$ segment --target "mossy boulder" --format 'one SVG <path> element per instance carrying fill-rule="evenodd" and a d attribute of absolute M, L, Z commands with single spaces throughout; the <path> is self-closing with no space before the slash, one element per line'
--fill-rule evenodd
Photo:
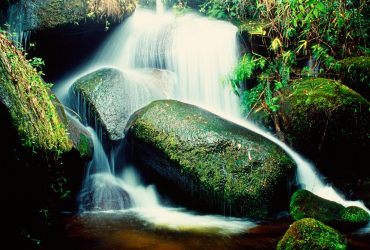
<path fill-rule="evenodd" d="M 309 191 L 303 189 L 299 189 L 301 190 L 296 191 L 291 198 L 290 207 L 290 213 L 294 220 L 299 220 L 305 218 L 312 218 L 316 219 L 325 223 L 335 221 L 338 217 L 340 213 L 345 207 L 342 205 L 332 201 L 327 200 L 316 195 Z"/>
<path fill-rule="evenodd" d="M 353 206 L 347 207 L 347 208 L 342 205 L 335 202 L 324 199 L 306 190 L 300 189 L 294 193 L 291 199 L 290 206 L 290 213 L 294 220 L 299 220 L 305 218 L 313 218 L 320 221 L 341 229 L 346 230 L 353 230 L 361 227 L 367 224 L 370 220 L 370 216 L 367 211 L 359 207 Z"/>
<path fill-rule="evenodd" d="M 370 57 L 363 56 L 359 57 L 352 57 L 346 58 L 340 61 L 340 67 L 339 72 L 342 83 L 355 90 L 363 96 L 368 100 L 370 100 Z"/>
<path fill-rule="evenodd" d="M 363 97 L 356 92 L 339 82 L 332 80 L 320 78 L 297 80 L 291 83 L 287 88 L 283 89 L 278 114 L 281 129 L 289 143 L 299 152 L 314 162 L 321 172 L 326 176 L 333 178 L 341 177 L 345 176 L 348 180 L 366 176 L 370 176 L 369 158 L 370 146 L 370 103 Z"/>
<path fill-rule="evenodd" d="M 153 102 L 133 115 L 127 127 L 128 138 L 133 150 L 133 156 L 137 164 L 153 170 L 165 179 L 169 186 L 181 190 L 189 201 L 188 206 L 197 206 L 203 210 L 238 216 L 247 216 L 253 218 L 266 218 L 275 212 L 286 207 L 287 202 L 286 196 L 289 192 L 289 184 L 295 172 L 295 165 L 287 154 L 277 146 L 263 137 L 247 129 L 232 123 L 198 107 L 172 100 L 162 100 Z"/>
<path fill-rule="evenodd" d="M 130 115 L 140 108 L 148 104 L 153 100 L 166 98 L 172 90 L 174 82 L 173 74 L 167 71 L 146 69 L 140 70 L 129 70 L 123 71 L 111 68 L 102 68 L 80 78 L 73 84 L 72 89 L 74 95 L 78 97 L 77 103 L 72 104 L 78 113 L 85 117 L 91 126 L 101 125 L 108 136 L 110 140 L 121 140 L 124 136 L 124 130 Z M 94 124 L 96 120 L 99 124 Z"/>
<path fill-rule="evenodd" d="M 20 0 L 9 7 L 8 12 L 8 18 L 12 23 L 10 25 L 23 30 L 16 30 L 19 31 L 38 31 L 48 29 L 53 29 L 57 27 L 68 26 L 82 26 L 93 23 L 103 25 L 103 27 L 110 23 L 121 21 L 126 16 L 132 13 L 136 7 L 136 2 L 132 0 L 68 0 L 64 1 L 60 0 L 36 0 L 32 1 L 26 0 Z"/>
<path fill-rule="evenodd" d="M 28 61 L 16 47 L 0 32 L 0 129 L 3 133 L 0 142 L 0 159 L 2 173 L 4 177 L 1 183 L 4 194 L 2 202 L 7 205 L 7 215 L 2 222 L 3 226 L 7 228 L 4 240 L 4 244 L 11 243 L 16 249 L 31 249 L 36 247 L 28 235 L 44 241 L 59 209 L 73 209 L 75 200 L 74 195 L 80 187 L 84 163 L 77 152 L 72 148 L 72 144 L 68 136 L 67 129 L 52 102 L 55 98 L 51 93 L 48 86 L 44 83 L 36 69 L 31 66 Z M 14 180 L 17 180 L 17 185 L 14 185 Z"/>
<path fill-rule="evenodd" d="M 292 224 L 279 242 L 277 246 L 277 250 L 309 250 L 313 249 L 318 250 L 341 250 L 347 248 L 347 244 L 346 240 L 339 232 L 317 220 L 309 218 L 305 218 L 295 222 Z"/>

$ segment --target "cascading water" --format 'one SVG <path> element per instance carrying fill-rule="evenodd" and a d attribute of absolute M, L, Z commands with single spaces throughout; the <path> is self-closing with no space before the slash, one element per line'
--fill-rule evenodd
<path fill-rule="evenodd" d="M 138 9 L 124 24 L 115 31 L 89 65 L 84 68 L 68 79 L 67 83 L 58 84 L 63 87 L 57 89 L 60 99 L 65 100 L 64 96 L 73 80 L 89 71 L 105 66 L 120 68 L 158 68 L 173 71 L 177 77 L 177 84 L 171 98 L 201 106 L 215 113 L 262 135 L 279 145 L 294 159 L 298 167 L 298 180 L 303 187 L 324 198 L 336 201 L 346 206 L 351 205 L 356 205 L 366 209 L 362 203 L 345 201 L 333 188 L 324 184 L 312 165 L 307 162 L 291 149 L 268 133 L 239 118 L 238 98 L 223 83 L 237 61 L 237 43 L 236 28 L 229 23 L 211 20 L 191 14 L 177 17 L 169 13 L 157 14 L 153 12 Z M 136 206 L 139 216 L 156 224 L 183 228 L 190 225 L 197 225 L 212 226 L 227 229 L 231 232 L 237 232 L 253 225 L 247 222 L 234 219 L 225 220 L 217 217 L 196 216 L 167 209 L 161 206 L 153 188 L 141 185 L 134 168 L 127 168 L 121 173 L 112 174 L 112 166 L 105 154 L 104 150 L 100 150 L 99 141 L 94 141 L 95 154 L 105 155 L 102 159 L 94 158 L 87 171 L 93 171 L 98 178 L 120 187 L 132 197 L 131 202 Z M 105 165 L 102 172 L 97 169 L 97 164 Z M 81 194 L 92 192 L 89 188 L 94 188 L 94 184 Z M 149 202 L 142 202 L 138 200 L 139 195 Z"/>

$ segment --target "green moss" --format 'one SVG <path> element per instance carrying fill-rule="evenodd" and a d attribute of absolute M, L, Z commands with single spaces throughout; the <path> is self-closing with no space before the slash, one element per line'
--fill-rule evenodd
<path fill-rule="evenodd" d="M 332 201 L 327 200 L 315 195 L 307 190 L 300 189 L 294 193 L 291 199 L 290 206 L 290 211 L 291 215 L 295 220 L 299 220 L 303 218 L 313 218 L 323 222 L 332 222 L 336 220 L 339 214 L 344 208 L 344 206 Z"/>
<path fill-rule="evenodd" d="M 367 156 L 366 152 L 369 152 L 370 124 L 370 103 L 358 93 L 337 81 L 321 78 L 313 78 L 311 79 L 297 80 L 292 82 L 288 87 L 282 89 L 281 101 L 279 102 L 280 108 L 277 112 L 279 118 L 280 128 L 285 135 L 288 142 L 298 151 L 315 162 L 323 174 L 330 177 L 337 176 L 359 176 L 370 173 L 370 169 L 365 166 L 367 161 Z"/>
<path fill-rule="evenodd" d="M 199 181 L 201 186 L 206 188 L 210 193 L 217 193 L 221 200 L 245 211 L 248 216 L 257 217 L 266 217 L 271 209 L 271 201 L 275 198 L 278 187 L 286 186 L 287 179 L 293 173 L 294 165 L 289 157 L 278 147 L 259 135 L 220 118 L 215 115 L 194 106 L 175 101 L 155 101 L 142 110 L 138 112 L 130 129 L 134 136 L 149 145 L 164 153 L 178 168 L 181 173 Z"/>
<path fill-rule="evenodd" d="M 52 102 L 53 97 L 37 71 L 31 67 L 29 63 L 24 57 L 21 52 L 14 47 L 3 34 L 0 34 L 0 99 L 7 107 L 13 120 L 13 124 L 17 129 L 20 138 L 23 145 L 30 148 L 34 151 L 48 151 L 54 152 L 58 155 L 71 149 L 71 145 L 65 128 L 59 117 L 55 108 Z"/>
<path fill-rule="evenodd" d="M 338 250 L 347 248 L 347 244 L 345 239 L 339 232 L 317 220 L 309 218 L 307 218 L 294 222 L 287 231 L 279 242 L 277 246 L 277 250 L 309 250 L 313 249 L 318 250 Z"/>
<path fill-rule="evenodd" d="M 363 209 L 355 206 L 351 206 L 346 208 L 341 211 L 339 216 L 340 220 L 344 222 L 363 223 L 365 224 L 370 221 L 370 214 Z"/>
<path fill-rule="evenodd" d="M 341 79 L 342 83 L 357 91 L 366 98 L 370 101 L 370 57 L 366 57 L 362 56 L 363 57 L 353 57 L 347 58 L 339 62 L 340 66 L 339 72 Z"/>
<path fill-rule="evenodd" d="M 81 156 L 85 157 L 89 155 L 90 153 L 90 139 L 85 135 L 81 133 L 80 132 L 80 137 L 79 144 L 77 146 L 78 151 L 80 152 Z"/>
<path fill-rule="evenodd" d="M 134 12 L 136 5 L 136 1 L 132 0 L 71 0 L 67 1 L 55 0 L 49 0 L 41 2 L 36 14 L 39 21 L 39 28 L 42 29 L 53 28 L 61 25 L 70 24 L 78 24 L 87 20 L 92 19 L 105 22 L 106 19 L 113 20 L 122 20 L 123 17 Z"/>

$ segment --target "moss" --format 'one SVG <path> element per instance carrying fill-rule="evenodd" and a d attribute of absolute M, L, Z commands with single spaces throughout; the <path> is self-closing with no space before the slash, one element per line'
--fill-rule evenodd
<path fill-rule="evenodd" d="M 339 232 L 317 220 L 309 218 L 307 218 L 295 222 L 292 224 L 279 242 L 277 246 L 277 250 L 309 250 L 313 249 L 318 250 L 338 250 L 347 248 L 347 244 L 346 240 Z"/>
<path fill-rule="evenodd" d="M 290 211 L 291 215 L 295 220 L 299 220 L 303 218 L 313 218 L 323 222 L 332 222 L 336 220 L 339 214 L 344 208 L 344 206 L 332 201 L 327 200 L 315 195 L 307 190 L 301 189 L 294 193 L 291 199 L 290 206 Z"/>
<path fill-rule="evenodd" d="M 106 20 L 117 21 L 121 21 L 123 17 L 133 13 L 136 7 L 136 1 L 132 0 L 71 0 L 67 1 L 55 0 L 49 0 L 41 2 L 36 14 L 39 24 L 39 28 L 42 29 L 53 28 L 61 25 L 70 24 L 79 24 L 79 22 L 84 22 L 90 19 L 93 19 L 105 22 Z"/>
<path fill-rule="evenodd" d="M 340 220 L 344 222 L 363 223 L 365 224 L 369 222 L 370 220 L 370 214 L 361 208 L 355 206 L 351 206 L 346 208 L 341 211 L 339 216 Z"/>
<path fill-rule="evenodd" d="M 22 144 L 36 152 L 41 151 L 55 152 L 58 155 L 71 149 L 71 145 L 65 128 L 59 117 L 55 108 L 52 102 L 53 97 L 37 71 L 32 67 L 19 50 L 17 50 L 3 34 L 0 34 L 0 100 L 8 107 L 14 125 L 17 129 Z"/>
<path fill-rule="evenodd" d="M 85 135 L 81 133 L 80 136 L 79 144 L 77 146 L 78 151 L 80 152 L 81 156 L 85 157 L 90 155 L 90 139 Z"/>
<path fill-rule="evenodd" d="M 367 157 L 366 152 L 369 152 L 370 124 L 370 103 L 364 98 L 356 92 L 337 81 L 321 78 L 314 78 L 312 79 L 296 80 L 287 87 L 282 90 L 280 105 L 278 112 L 279 121 L 281 130 L 285 134 L 288 141 L 297 151 L 314 161 L 321 171 L 327 176 L 333 177 L 340 176 L 359 176 L 370 173 L 370 168 L 366 167 Z"/>
<path fill-rule="evenodd" d="M 267 216 L 271 211 L 271 202 L 277 195 L 277 188 L 283 188 L 294 170 L 294 165 L 289 157 L 278 147 L 259 135 L 222 119 L 213 114 L 198 108 L 194 106 L 175 101 L 155 101 L 137 113 L 129 131 L 137 138 L 161 152 L 169 158 L 183 175 L 190 176 L 199 182 L 210 194 L 215 193 L 220 197 L 220 203 L 224 201 L 236 210 L 240 209 L 244 215 L 262 218 Z"/>
<path fill-rule="evenodd" d="M 370 101 L 370 57 L 361 56 L 363 57 L 352 57 L 344 59 L 339 62 L 340 66 L 339 72 L 342 83 L 357 91 L 366 98 Z"/>

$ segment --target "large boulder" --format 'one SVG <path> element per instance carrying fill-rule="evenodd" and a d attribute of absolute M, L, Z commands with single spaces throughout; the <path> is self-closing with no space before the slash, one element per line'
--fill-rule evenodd
<path fill-rule="evenodd" d="M 356 92 L 339 82 L 332 80 L 320 78 L 299 80 L 293 82 L 286 88 L 282 90 L 282 95 L 278 112 L 280 127 L 289 143 L 299 152 L 308 158 L 312 160 L 323 174 L 331 178 L 340 178 L 344 176 L 348 180 L 366 176 L 370 176 L 369 158 L 370 146 L 370 103 L 364 98 Z"/>
<path fill-rule="evenodd" d="M 293 219 L 298 220 L 305 218 L 313 218 L 320 221 L 341 229 L 346 230 L 351 230 L 359 228 L 367 224 L 370 220 L 370 215 L 363 209 L 359 207 L 351 206 L 346 208 L 342 205 L 335 202 L 324 199 L 306 190 L 300 189 L 294 193 L 291 199 L 290 206 L 290 212 Z"/>
<path fill-rule="evenodd" d="M 108 136 L 110 140 L 121 140 L 124 136 L 124 130 L 130 115 L 140 108 L 148 104 L 154 100 L 167 98 L 171 94 L 174 81 L 173 74 L 167 71 L 151 69 L 121 71 L 117 69 L 109 68 L 103 68 L 80 78 L 72 85 L 73 94 L 78 96 L 78 103 L 74 103 L 74 108 L 87 119 L 92 126 L 101 125 Z M 93 124 L 97 120 L 99 124 Z"/>
<path fill-rule="evenodd" d="M 279 242 L 277 246 L 277 250 L 288 250 L 292 249 L 307 250 L 313 249 L 318 250 L 343 250 L 347 248 L 347 244 L 346 240 L 339 232 L 317 220 L 309 218 L 307 218 L 295 222 L 292 224 Z"/>
<path fill-rule="evenodd" d="M 187 205 L 213 212 L 256 218 L 265 218 L 285 207 L 287 203 L 286 196 L 289 192 L 289 183 L 294 175 L 295 165 L 285 152 L 267 139 L 247 129 L 232 123 L 198 107 L 172 100 L 160 100 L 152 103 L 134 114 L 127 127 L 128 137 L 133 149 L 133 156 L 139 165 L 153 170 L 174 187 L 179 189 L 186 197 L 188 201 Z"/>
<path fill-rule="evenodd" d="M 342 83 L 355 90 L 363 96 L 369 100 L 370 100 L 370 57 L 360 56 L 362 57 L 352 57 L 346 58 L 340 61 L 340 65 L 339 72 Z"/>

